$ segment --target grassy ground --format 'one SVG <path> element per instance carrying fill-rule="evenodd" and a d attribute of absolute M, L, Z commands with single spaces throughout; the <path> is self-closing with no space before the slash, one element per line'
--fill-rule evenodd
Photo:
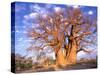
<path fill-rule="evenodd" d="M 76 64 L 65 67 L 59 67 L 56 71 L 70 70 L 74 70 L 87 69 L 97 68 L 97 62 L 95 61 L 90 61 L 86 62 L 79 62 Z M 55 71 L 55 69 L 51 67 L 49 68 L 45 68 L 41 66 L 39 66 L 33 69 L 30 69 L 26 70 L 16 71 L 16 73 L 24 73 L 37 72 L 44 72 L 47 71 L 45 72 L 50 71 Z"/>

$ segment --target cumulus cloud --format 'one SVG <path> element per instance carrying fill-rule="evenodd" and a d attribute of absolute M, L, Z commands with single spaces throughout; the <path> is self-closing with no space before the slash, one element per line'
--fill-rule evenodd
<path fill-rule="evenodd" d="M 34 19 L 38 18 L 39 15 L 43 15 L 43 18 L 46 18 L 47 17 L 47 13 L 48 15 L 50 13 L 49 10 L 50 9 L 54 9 L 55 12 L 58 13 L 62 12 L 62 8 L 48 4 L 44 6 L 46 7 L 41 7 L 37 4 L 32 5 L 34 4 L 30 5 L 30 8 L 31 12 L 23 17 L 25 18 L 23 19 L 27 20 Z"/>
<path fill-rule="evenodd" d="M 39 12 L 40 9 L 41 11 L 41 7 L 37 4 L 33 4 L 35 5 L 30 5 L 31 12 L 32 11 Z"/>
<path fill-rule="evenodd" d="M 32 13 L 25 15 L 24 16 L 25 21 L 26 20 L 35 19 L 39 17 L 39 14 L 35 12 L 32 12 Z"/>
<path fill-rule="evenodd" d="M 31 19 L 37 18 L 39 15 L 38 13 L 30 13 L 29 16 Z"/>

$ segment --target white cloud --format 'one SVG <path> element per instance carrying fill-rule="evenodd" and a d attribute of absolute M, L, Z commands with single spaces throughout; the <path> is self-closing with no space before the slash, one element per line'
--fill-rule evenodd
<path fill-rule="evenodd" d="M 75 6 L 71 6 L 74 8 L 79 8 L 79 5 L 73 5 Z"/>
<path fill-rule="evenodd" d="M 40 9 L 41 11 L 41 7 L 37 4 L 33 5 L 31 5 L 30 8 L 32 11 L 39 12 Z"/>
<path fill-rule="evenodd" d="M 26 19 L 22 22 L 26 24 L 26 20 L 27 21 L 31 19 L 35 19 L 39 17 L 39 14 L 35 12 L 32 12 L 32 13 L 25 15 L 24 14 L 24 19 Z"/>
<path fill-rule="evenodd" d="M 54 10 L 57 14 L 58 13 L 62 12 L 62 9 L 59 7 L 55 7 Z"/>
<path fill-rule="evenodd" d="M 17 30 L 16 29 L 16 33 L 19 33 L 21 31 Z"/>
<path fill-rule="evenodd" d="M 23 41 L 27 42 L 31 42 L 33 40 L 27 39 Z"/>
<path fill-rule="evenodd" d="M 29 16 L 27 15 L 26 15 L 23 17 L 27 20 L 29 20 Z"/>
<path fill-rule="evenodd" d="M 47 5 L 44 9 L 44 7 L 41 7 L 37 4 L 33 5 L 30 6 L 32 7 L 30 7 L 32 12 L 36 12 L 42 14 L 47 13 L 47 9 L 51 7 L 51 5 Z"/>
<path fill-rule="evenodd" d="M 93 11 L 89 10 L 91 11 L 88 11 L 89 16 L 90 15 L 93 15 Z"/>
<path fill-rule="evenodd" d="M 32 7 L 30 7 L 32 12 L 36 12 L 42 14 L 47 13 L 47 10 L 45 9 L 49 9 L 47 7 L 43 8 L 45 7 L 41 7 L 37 4 L 33 5 L 30 6 Z"/>
<path fill-rule="evenodd" d="M 45 8 L 41 8 L 40 12 L 38 13 L 43 14 L 48 14 L 49 13 L 47 9 Z"/>
<path fill-rule="evenodd" d="M 36 18 L 40 15 L 37 13 L 30 13 L 29 16 L 31 19 Z"/>
<path fill-rule="evenodd" d="M 49 12 L 48 13 L 48 8 L 51 8 L 51 5 L 47 5 L 44 9 L 44 7 L 41 7 L 37 4 L 33 5 L 30 6 L 31 11 L 32 12 L 26 15 L 24 15 L 24 19 L 27 20 L 34 19 L 38 18 L 39 14 L 43 15 L 43 17 L 45 17 L 44 14 L 48 14 Z M 57 10 L 57 9 L 56 8 L 56 10 Z"/>
<path fill-rule="evenodd" d="M 19 38 L 18 41 L 22 41 L 23 39 L 24 38 Z"/>

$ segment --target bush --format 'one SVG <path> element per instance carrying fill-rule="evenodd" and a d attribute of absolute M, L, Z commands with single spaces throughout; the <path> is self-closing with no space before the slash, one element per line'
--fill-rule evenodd
<path fill-rule="evenodd" d="M 19 68 L 22 70 L 24 69 L 28 69 L 32 68 L 33 64 L 32 66 L 32 63 L 26 63 L 28 64 L 24 63 L 17 63 L 16 65 L 16 69 Z"/>

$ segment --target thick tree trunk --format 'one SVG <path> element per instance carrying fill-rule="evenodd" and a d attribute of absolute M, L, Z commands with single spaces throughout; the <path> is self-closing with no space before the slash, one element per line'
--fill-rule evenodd
<path fill-rule="evenodd" d="M 68 48 L 64 49 L 66 50 L 61 50 L 61 43 L 59 46 L 58 45 L 57 52 L 55 52 L 56 56 L 56 65 L 58 66 L 62 66 L 63 67 L 71 64 L 75 64 L 76 63 L 77 53 L 76 55 L 77 47 L 76 40 L 74 39 L 69 39 Z M 65 52 L 64 53 L 64 51 L 65 51 Z"/>
<path fill-rule="evenodd" d="M 66 66 L 66 60 L 64 52 L 61 50 L 59 50 L 56 56 L 56 63 L 58 66 L 62 66 L 62 67 Z"/>
<path fill-rule="evenodd" d="M 68 51 L 66 55 L 68 56 L 66 56 L 67 62 L 67 64 L 75 64 L 76 63 L 77 53 L 76 55 L 77 51 L 76 53 L 77 49 L 77 45 L 75 40 L 71 40 L 70 42 L 69 40 Z"/>
<path fill-rule="evenodd" d="M 75 40 L 70 40 L 68 46 L 68 50 L 65 50 L 68 52 L 63 52 L 63 50 L 59 49 L 57 53 L 56 54 L 56 62 L 57 66 L 62 66 L 62 67 L 72 64 L 76 64 L 77 52 L 77 45 Z"/>

